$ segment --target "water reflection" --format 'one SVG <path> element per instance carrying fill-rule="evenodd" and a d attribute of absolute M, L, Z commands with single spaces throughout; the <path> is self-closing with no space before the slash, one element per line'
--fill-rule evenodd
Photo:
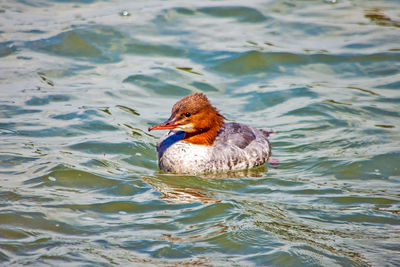
<path fill-rule="evenodd" d="M 214 203 L 222 201 L 216 198 L 215 198 L 211 192 L 202 189 L 184 186 L 180 186 L 175 184 L 168 184 L 168 180 L 164 179 L 160 180 L 161 179 L 147 177 L 143 177 L 142 180 L 149 184 L 156 190 L 162 194 L 161 199 L 166 201 L 170 203 L 177 203 L 177 204 L 198 202 L 203 203 Z"/>
<path fill-rule="evenodd" d="M 393 20 L 385 14 L 383 10 L 378 8 L 374 8 L 372 9 L 368 9 L 364 11 L 364 16 L 369 19 L 370 19 L 370 21 L 375 23 L 380 26 L 387 26 L 400 27 L 400 21 Z"/>
<path fill-rule="evenodd" d="M 184 229 L 178 234 L 163 234 L 161 238 L 173 242 L 194 242 L 206 239 L 216 243 L 225 242 L 246 242 L 250 247 L 263 244 L 262 240 L 251 230 L 245 227 L 233 228 L 231 224 L 246 225 L 251 224 L 268 234 L 273 234 L 280 242 L 289 241 L 293 250 L 300 254 L 308 253 L 328 256 L 317 264 L 328 265 L 336 264 L 339 260 L 343 265 L 360 266 L 372 266 L 360 253 L 348 249 L 345 243 L 349 240 L 355 240 L 364 238 L 365 233 L 356 228 L 350 229 L 345 226 L 331 228 L 328 222 L 325 223 L 311 216 L 301 217 L 290 211 L 293 207 L 298 210 L 298 206 L 266 201 L 262 202 L 238 199 L 238 204 L 241 208 L 239 216 L 235 216 L 235 222 L 218 223 L 209 225 L 205 231 L 204 225 L 194 226 L 189 229 Z M 160 175 L 156 177 L 143 177 L 143 181 L 151 185 L 154 189 L 162 194 L 161 199 L 169 203 L 179 204 L 196 203 L 204 203 L 216 207 L 222 203 L 226 197 L 222 189 L 214 190 L 202 185 L 202 179 L 209 179 L 210 177 L 195 178 L 190 182 L 182 180 L 191 178 L 168 175 Z M 258 259 L 263 264 L 272 264 L 275 257 L 286 258 L 286 263 L 293 264 L 296 260 L 295 255 L 285 255 L 275 251 L 267 252 L 268 257 L 264 256 L 264 260 Z M 319 207 L 307 206 L 302 206 L 303 214 L 318 212 Z M 384 236 L 376 236 L 373 238 L 384 238 Z M 258 175 L 263 172 L 253 172 Z M 242 173 L 237 177 L 247 174 Z"/>
<path fill-rule="evenodd" d="M 156 190 L 162 194 L 162 199 L 171 203 L 193 203 L 197 202 L 202 203 L 209 203 L 211 202 L 216 203 L 222 201 L 216 197 L 216 193 L 210 190 L 209 188 L 202 186 L 203 179 L 207 180 L 210 179 L 228 179 L 253 178 L 262 177 L 267 171 L 266 165 L 262 165 L 257 168 L 235 171 L 212 173 L 199 174 L 195 176 L 182 176 L 171 174 L 161 174 L 154 177 L 143 177 L 142 179 L 149 184 Z M 200 183 L 193 182 L 195 183 L 188 182 L 188 178 L 192 178 L 196 181 L 200 180 Z"/>

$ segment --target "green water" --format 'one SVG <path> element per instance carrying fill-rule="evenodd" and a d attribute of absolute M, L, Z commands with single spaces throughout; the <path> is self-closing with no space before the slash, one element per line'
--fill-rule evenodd
<path fill-rule="evenodd" d="M 0 3 L 0 265 L 9 266 L 31 265 L 40 266 L 164 266 L 400 266 L 400 3 L 396 1 L 293 1 L 121 1 L 5 0 Z M 227 119 L 276 131 L 271 140 L 273 157 L 280 161 L 278 166 L 267 165 L 259 169 L 216 176 L 188 176 L 163 174 L 158 171 L 155 144 L 163 132 L 147 133 L 147 127 L 168 118 L 172 105 L 183 96 L 193 92 L 204 92 Z"/>

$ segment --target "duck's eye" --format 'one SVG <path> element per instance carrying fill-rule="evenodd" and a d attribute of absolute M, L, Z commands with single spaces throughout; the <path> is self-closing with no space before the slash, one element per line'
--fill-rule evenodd
<path fill-rule="evenodd" d="M 192 114 L 188 112 L 186 113 L 185 114 L 186 117 L 190 117 L 191 115 Z"/>

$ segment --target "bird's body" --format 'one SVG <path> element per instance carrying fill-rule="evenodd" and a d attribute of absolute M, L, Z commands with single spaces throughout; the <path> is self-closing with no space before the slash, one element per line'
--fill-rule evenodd
<path fill-rule="evenodd" d="M 158 156 L 159 160 L 159 166 L 162 171 L 177 173 L 199 173 L 249 169 L 264 164 L 268 159 L 271 153 L 271 147 L 268 140 L 269 132 L 238 123 L 223 123 L 224 118 L 209 102 L 205 95 L 197 93 L 185 97 L 174 105 L 170 119 L 164 123 L 149 128 L 149 130 L 164 129 L 169 129 L 173 130 L 168 133 L 161 138 L 157 145 Z"/>

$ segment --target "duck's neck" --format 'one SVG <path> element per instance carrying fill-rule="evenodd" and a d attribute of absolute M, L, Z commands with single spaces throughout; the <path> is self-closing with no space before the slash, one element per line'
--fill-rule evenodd
<path fill-rule="evenodd" d="M 183 140 L 192 144 L 201 145 L 205 145 L 209 146 L 213 145 L 215 139 L 217 135 L 220 128 L 221 127 L 214 127 L 204 131 L 192 133 L 185 133 L 185 138 L 184 136 Z"/>
<path fill-rule="evenodd" d="M 207 112 L 204 112 L 205 116 L 202 117 L 197 121 L 196 126 L 197 131 L 192 133 L 185 133 L 183 140 L 192 144 L 201 145 L 205 145 L 209 146 L 213 145 L 215 139 L 217 135 L 219 130 L 223 127 L 224 123 L 224 116 L 219 113 L 215 108 L 209 105 Z"/>

